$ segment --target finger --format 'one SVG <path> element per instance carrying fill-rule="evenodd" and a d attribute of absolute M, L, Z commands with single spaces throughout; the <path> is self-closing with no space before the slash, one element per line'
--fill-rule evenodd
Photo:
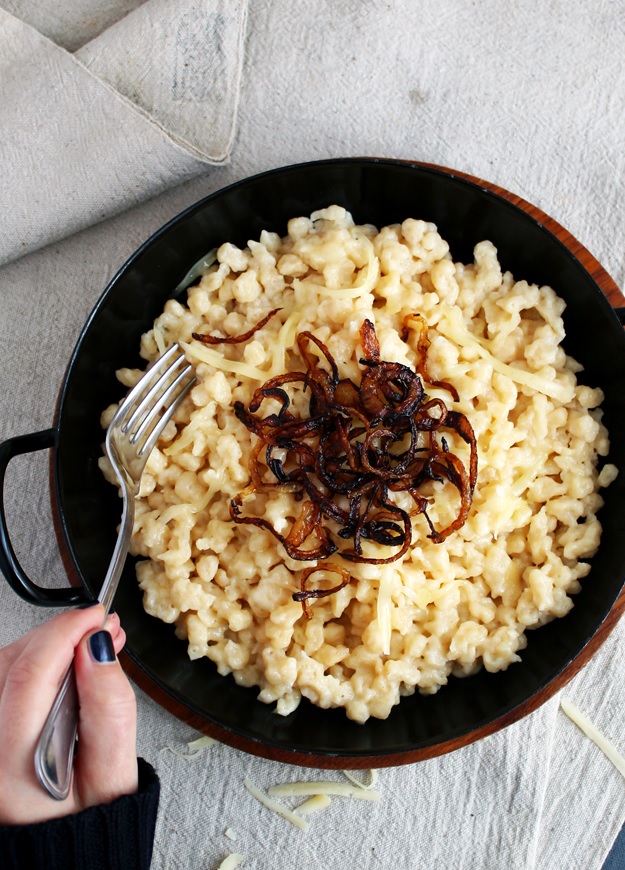
<path fill-rule="evenodd" d="M 122 794 L 133 794 L 138 788 L 136 749 L 136 702 L 134 692 L 116 657 L 114 641 L 106 630 L 93 632 L 81 642 L 76 650 L 75 670 L 80 709 L 79 715 L 78 750 L 75 762 L 75 785 L 81 805 L 85 807 L 108 802 Z"/>
<path fill-rule="evenodd" d="M 37 780 L 33 761 L 36 743 L 50 710 L 59 685 L 74 654 L 74 647 L 85 635 L 101 625 L 103 614 L 101 604 L 90 608 L 64 612 L 33 630 L 0 652 L 0 770 L 3 781 L 15 784 L 10 790 L 0 790 L 0 823 L 21 824 L 75 812 L 79 808 L 72 793 L 65 801 L 56 801 L 44 792 Z M 111 630 L 116 650 L 121 648 L 126 640 L 117 615 L 112 615 L 105 623 Z"/>
<path fill-rule="evenodd" d="M 66 639 L 68 622 L 76 625 L 76 630 L 72 632 L 71 638 L 75 640 L 74 646 L 85 633 L 101 623 L 103 611 L 96 601 L 92 607 L 86 609 L 80 608 L 57 615 L 44 624 L 37 627 L 28 632 L 14 642 L 0 650 L 0 695 L 2 692 L 8 672 L 34 638 L 41 639 L 48 633 L 61 634 Z M 110 613 L 106 621 L 106 627 L 111 633 L 116 644 L 117 652 L 125 642 L 125 633 L 121 646 L 117 649 L 117 637 L 120 627 L 118 614 Z M 85 612 L 89 616 L 82 616 Z M 65 654 L 61 651 L 61 657 Z"/>
<path fill-rule="evenodd" d="M 22 800 L 18 801 L 16 796 L 9 806 L 3 806 L 4 817 L 18 823 L 23 818 L 32 819 L 35 812 L 43 818 L 64 813 L 60 802 L 51 809 L 43 804 L 55 803 L 43 793 L 36 779 L 33 761 L 36 744 L 50 710 L 59 685 L 73 657 L 75 647 L 86 633 L 99 626 L 103 616 L 101 604 L 90 608 L 64 612 L 33 630 L 3 653 L 3 680 L 0 687 L 0 769 L 6 781 L 15 783 Z M 113 619 L 111 623 L 117 636 L 119 632 L 119 620 Z"/>
<path fill-rule="evenodd" d="M 12 723 L 12 731 L 19 732 L 22 743 L 36 739 L 54 700 L 57 688 L 72 660 L 75 648 L 85 634 L 93 630 L 102 622 L 103 610 L 100 604 L 86 609 L 78 609 L 60 614 L 28 633 L 22 640 L 17 642 L 17 654 L 11 659 L 10 651 L 4 661 L 8 663 L 0 697 L 0 721 Z"/>
<path fill-rule="evenodd" d="M 11 653 L 4 659 L 5 671 L 0 688 L 0 723 L 2 727 L 2 740 L 0 744 L 0 761 L 3 769 L 15 777 L 32 778 L 32 759 L 36 744 L 65 674 L 73 659 L 75 647 L 85 635 L 101 624 L 103 613 L 101 604 L 88 609 L 68 611 L 57 616 L 28 633 L 17 646 L 17 652 L 13 657 Z M 120 635 L 119 619 L 114 615 L 109 622 L 113 630 L 116 643 L 122 644 L 126 634 Z"/>
<path fill-rule="evenodd" d="M 104 627 L 111 634 L 114 646 L 116 656 L 119 654 L 125 645 L 126 641 L 126 633 L 119 623 L 115 626 L 112 626 L 107 619 Z"/>

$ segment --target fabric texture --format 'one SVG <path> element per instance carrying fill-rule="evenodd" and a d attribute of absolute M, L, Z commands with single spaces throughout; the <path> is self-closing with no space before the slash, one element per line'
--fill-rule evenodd
<path fill-rule="evenodd" d="M 72 54 L 0 6 L 0 64 L 2 125 L 0 129 L 0 172 L 3 202 L 12 204 L 0 217 L 0 262 L 5 262 L 126 208 L 201 172 L 209 164 L 221 164 L 229 157 L 237 109 L 246 15 L 246 0 L 152 0 L 139 6 Z"/>
<path fill-rule="evenodd" d="M 18 73 L 0 133 L 23 124 L 18 136 L 10 136 L 10 165 L 40 181 L 41 199 L 29 198 L 33 185 L 11 201 L 4 169 L 0 175 L 0 227 L 13 208 L 22 228 L 27 218 L 39 222 L 39 208 L 52 210 L 55 243 L 0 268 L 0 439 L 48 428 L 53 422 L 57 397 L 76 339 L 97 299 L 122 264 L 151 234 L 187 206 L 227 184 L 276 166 L 329 157 L 364 155 L 418 160 L 455 168 L 498 184 L 542 208 L 581 241 L 622 287 L 625 283 L 625 110 L 625 81 L 622 74 L 625 15 L 617 0 L 553 0 L 539 8 L 528 0 L 418 0 L 354 0 L 295 3 L 290 0 L 250 0 L 235 133 L 228 163 L 200 164 L 201 174 L 139 204 L 149 186 L 153 193 L 196 169 L 196 159 L 174 142 L 179 164 L 150 162 L 161 153 L 158 135 L 139 161 L 130 154 L 130 137 L 72 139 L 75 149 L 100 164 L 100 149 L 110 149 L 120 183 L 113 192 L 100 171 L 90 173 L 72 160 L 58 161 L 54 184 L 59 191 L 99 185 L 98 203 L 114 200 L 110 210 L 76 212 L 52 198 L 37 125 L 42 114 L 17 103 Z M 245 775 L 261 787 L 296 779 L 343 779 L 342 773 L 288 767 L 217 744 L 190 761 L 175 754 L 198 734 L 139 691 L 139 753 L 157 769 L 163 787 L 152 862 L 153 870 L 214 870 L 230 851 L 244 854 L 243 870 L 342 870 L 347 867 L 412 870 L 600 870 L 625 818 L 625 781 L 595 745 L 561 711 L 556 697 L 525 719 L 480 742 L 431 761 L 379 771 L 379 803 L 335 799 L 325 812 L 312 816 L 308 835 L 261 807 L 243 787 Z M 52 54 L 72 50 L 71 64 L 95 64 L 83 77 L 93 90 L 76 97 L 89 103 L 109 88 L 119 104 L 133 96 L 117 92 L 114 66 L 105 74 L 99 40 L 132 16 L 148 15 L 147 4 L 108 1 L 91 29 L 78 11 L 94 9 L 94 0 L 70 0 L 62 5 L 64 25 L 42 18 L 45 4 L 13 2 L 10 12 L 21 19 L 12 32 L 28 29 L 30 74 L 35 77 L 41 44 Z M 6 479 L 4 498 L 14 544 L 27 571 L 41 584 L 67 585 L 50 518 L 47 454 L 14 459 Z M 623 752 L 625 625 L 620 622 L 593 660 L 562 692 Z M 0 584 L 0 645 L 9 642 L 51 615 L 21 601 L 7 584 Z M 143 120 L 155 95 L 154 85 L 136 114 Z M 68 151 L 55 132 L 50 153 Z M 103 222 L 100 217 L 128 206 L 126 210 Z"/>
<path fill-rule="evenodd" d="M 92 807 L 75 814 L 32 825 L 14 826 L 0 826 L 0 852 L 4 870 L 24 870 L 28 868 L 42 868 L 64 870 L 148 870 L 151 863 L 159 795 L 159 781 L 153 768 L 143 760 L 139 759 L 139 786 L 137 794 L 120 797 L 108 804 Z"/>

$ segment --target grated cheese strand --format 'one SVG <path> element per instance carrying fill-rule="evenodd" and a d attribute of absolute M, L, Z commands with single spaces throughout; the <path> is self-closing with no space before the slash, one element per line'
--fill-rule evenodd
<path fill-rule="evenodd" d="M 368 769 L 369 778 L 369 782 L 367 783 L 362 782 L 349 771 L 345 770 L 342 771 L 345 777 L 351 782 L 362 789 L 369 790 L 378 782 L 378 769 Z"/>
<path fill-rule="evenodd" d="M 377 617 L 378 625 L 382 639 L 382 655 L 390 655 L 390 649 L 392 630 L 392 612 L 393 606 L 392 597 L 393 584 L 395 573 L 394 565 L 387 565 L 382 567 L 380 572 L 379 587 L 377 601 Z"/>
<path fill-rule="evenodd" d="M 194 442 L 196 434 L 200 430 L 205 437 L 209 435 L 214 436 L 219 434 L 219 428 L 214 421 L 215 413 L 214 405 L 210 402 L 208 405 L 193 412 L 192 412 L 190 421 L 185 427 L 183 431 L 169 444 L 163 448 L 163 453 L 168 456 L 173 456 L 184 451 Z"/>
<path fill-rule="evenodd" d="M 254 797 L 263 805 L 284 818 L 305 832 L 309 831 L 310 823 L 296 813 L 283 806 L 269 797 L 256 786 L 246 777 L 244 780 L 244 784 L 249 793 Z"/>
<path fill-rule="evenodd" d="M 356 299 L 368 293 L 372 292 L 378 280 L 380 274 L 379 261 L 374 252 L 373 244 L 369 240 L 365 240 L 368 242 L 367 251 L 368 259 L 365 272 L 365 268 L 362 269 L 356 283 L 350 288 L 343 288 L 333 289 L 310 281 L 300 282 L 303 284 L 314 287 L 317 292 L 322 295 L 332 295 L 334 298 L 350 300 Z"/>
<path fill-rule="evenodd" d="M 200 342 L 194 340 L 191 342 L 179 341 L 180 345 L 186 354 L 217 369 L 221 370 L 264 383 L 271 375 L 271 370 L 262 370 L 245 362 L 225 359 L 222 354 L 205 346 Z"/>
<path fill-rule="evenodd" d="M 180 345 L 188 355 L 217 369 L 264 383 L 268 379 L 281 373 L 286 369 L 286 352 L 293 346 L 299 322 L 302 314 L 296 310 L 290 313 L 280 328 L 273 346 L 271 366 L 266 370 L 241 361 L 226 359 L 220 351 L 211 348 L 195 340 L 189 342 L 179 341 Z"/>
<path fill-rule="evenodd" d="M 299 806 L 298 806 L 296 811 L 300 815 L 306 815 L 326 809 L 331 803 L 331 799 L 328 795 L 322 794 L 318 794 L 311 797 Z"/>
<path fill-rule="evenodd" d="M 295 342 L 295 337 L 301 317 L 301 312 L 297 310 L 293 310 L 288 316 L 282 325 L 278 333 L 273 349 L 272 362 L 270 375 L 273 377 L 278 375 L 285 371 L 287 367 L 286 359 L 287 349 L 292 348 Z"/>
<path fill-rule="evenodd" d="M 179 757 L 185 760 L 191 760 L 201 755 L 206 749 L 219 742 L 208 735 L 205 735 L 187 743 L 187 752 L 182 751 L 170 745 L 166 745 L 161 751 L 168 750 Z"/>
<path fill-rule="evenodd" d="M 231 853 L 221 862 L 217 870 L 234 870 L 243 863 L 244 856 L 239 853 Z"/>
<path fill-rule="evenodd" d="M 155 325 L 153 332 L 154 338 L 158 351 L 159 356 L 165 353 L 167 347 L 166 343 L 165 338 L 161 329 Z"/>
<path fill-rule="evenodd" d="M 621 774 L 625 778 L 625 759 L 616 748 L 596 727 L 588 718 L 572 704 L 564 698 L 561 698 L 560 705 L 563 711 L 598 747 Z"/>
<path fill-rule="evenodd" d="M 187 743 L 187 747 L 189 751 L 200 751 L 210 746 L 214 745 L 219 742 L 215 739 L 207 735 L 204 735 L 192 741 Z"/>
<path fill-rule="evenodd" d="M 379 792 L 359 786 L 329 781 L 312 781 L 310 782 L 296 782 L 280 784 L 270 787 L 267 791 L 268 795 L 273 796 L 287 797 L 313 795 L 326 795 L 352 797 L 363 800 L 377 801 L 380 797 Z"/>
<path fill-rule="evenodd" d="M 488 361 L 495 371 L 508 377 L 522 386 L 526 386 L 565 404 L 571 401 L 574 397 L 574 388 L 556 381 L 552 381 L 533 373 L 502 362 L 491 354 L 484 346 L 484 342 L 471 334 L 463 324 L 461 311 L 444 306 L 444 315 L 436 325 L 437 331 L 459 346 L 472 348 L 482 358 Z"/>

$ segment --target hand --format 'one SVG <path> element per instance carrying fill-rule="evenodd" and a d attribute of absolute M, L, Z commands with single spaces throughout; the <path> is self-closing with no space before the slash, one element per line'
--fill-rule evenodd
<path fill-rule="evenodd" d="M 74 813 L 91 806 L 109 802 L 121 795 L 135 793 L 138 787 L 136 749 L 136 701 L 132 688 L 115 657 L 125 643 L 125 634 L 116 615 L 110 615 L 102 632 L 103 607 L 99 604 L 88 608 L 69 611 L 56 616 L 0 651 L 0 824 L 29 824 Z M 39 783 L 34 768 L 35 747 L 59 686 L 74 655 L 76 680 L 79 701 L 78 750 L 74 763 L 73 781 L 69 796 L 63 802 L 50 797 Z"/>

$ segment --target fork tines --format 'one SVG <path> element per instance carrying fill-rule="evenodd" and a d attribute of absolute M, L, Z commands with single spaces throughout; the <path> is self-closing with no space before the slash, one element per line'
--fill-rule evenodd
<path fill-rule="evenodd" d="M 121 430 L 136 448 L 139 456 L 152 449 L 169 420 L 195 381 L 192 372 L 192 366 L 187 362 L 178 345 L 171 346 L 142 377 L 122 403 L 116 415 L 117 421 L 129 414 L 121 426 Z"/>

